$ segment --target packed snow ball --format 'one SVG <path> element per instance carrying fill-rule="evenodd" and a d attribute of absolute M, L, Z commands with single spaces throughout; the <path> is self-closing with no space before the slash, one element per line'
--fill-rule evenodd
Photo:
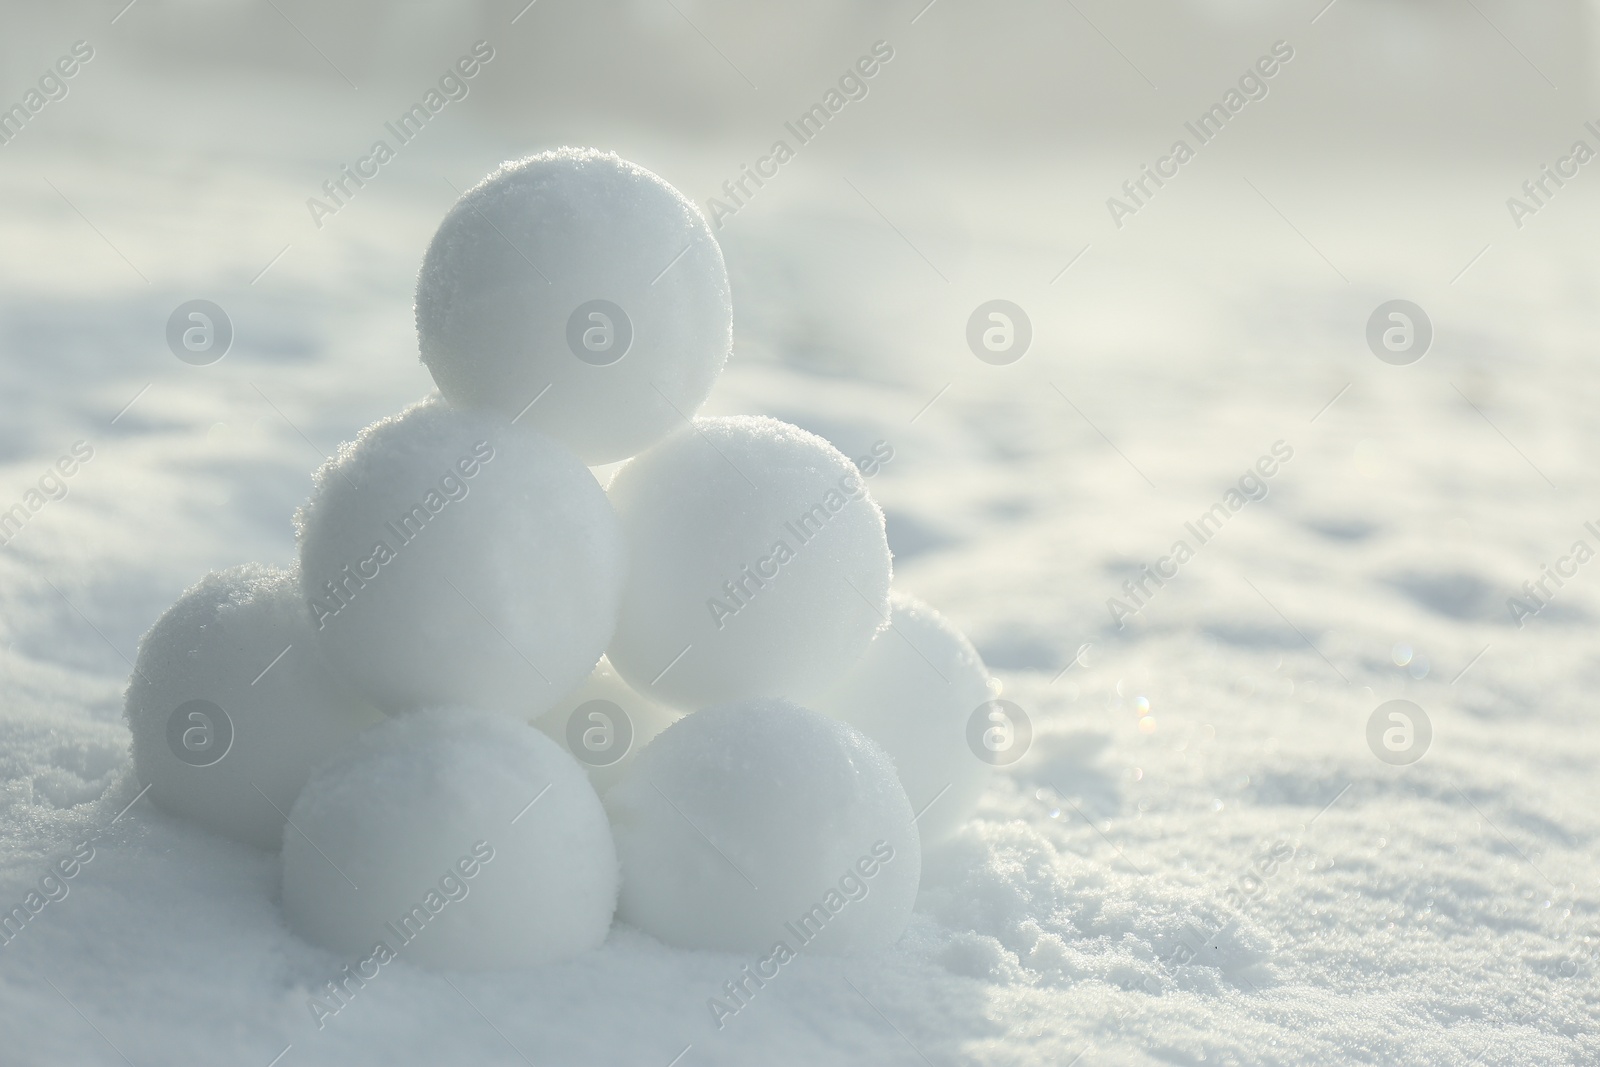
<path fill-rule="evenodd" d="M 535 721 L 536 725 L 582 763 L 596 789 L 602 792 L 617 783 L 645 745 L 680 716 L 674 710 L 639 693 L 617 674 L 604 656 L 588 679 Z"/>
<path fill-rule="evenodd" d="M 315 768 L 349 746 L 362 729 L 382 719 L 380 712 L 333 679 L 315 653 L 310 618 L 295 575 L 254 563 L 210 574 L 179 597 L 142 639 L 124 710 L 131 730 L 134 774 L 162 810 L 191 819 L 233 839 L 262 848 L 277 849 L 286 812 Z"/>
<path fill-rule="evenodd" d="M 825 691 L 858 661 L 888 616 L 891 562 L 882 513 L 852 462 L 822 438 L 773 418 L 742 416 L 701 419 L 622 467 L 608 488 L 629 545 L 630 573 L 609 660 L 638 689 L 688 709 L 749 697 L 780 697 L 803 703 Z"/>
<path fill-rule="evenodd" d="M 859 664 L 834 689 L 816 702 L 816 709 L 856 727 L 883 747 L 893 760 L 913 808 L 923 814 L 917 819 L 922 841 L 929 847 L 943 840 L 971 817 L 994 770 L 973 754 L 968 743 L 968 723 L 973 713 L 999 691 L 971 642 L 940 613 L 914 597 L 896 592 L 892 594 L 890 627 L 879 633 Z"/>
<path fill-rule="evenodd" d="M 566 960 L 599 946 L 607 935 L 618 895 L 618 863 L 605 813 L 597 794 L 574 759 L 532 726 L 495 712 L 453 708 L 423 710 L 392 719 L 364 733 L 350 752 L 312 778 L 291 810 L 282 855 L 282 902 L 290 927 L 303 938 L 343 955 L 367 979 L 396 957 L 424 966 L 453 969 L 506 969 Z"/>
<path fill-rule="evenodd" d="M 593 466 L 635 455 L 682 423 L 704 403 L 732 348 L 731 292 L 721 250 L 695 205 L 660 177 L 611 153 L 566 148 L 505 164 L 463 196 L 444 219 L 426 253 L 417 284 L 416 317 L 422 357 L 444 396 L 454 402 L 491 407 L 553 435 Z"/>
<path fill-rule="evenodd" d="M 910 804 L 884 751 L 854 728 L 787 701 L 761 698 L 712 707 L 680 719 L 649 744 L 621 782 L 605 795 L 624 875 L 618 917 L 673 946 L 791 956 L 800 950 L 844 954 L 883 948 L 896 942 L 908 924 L 921 876 L 921 848 Z"/>
<path fill-rule="evenodd" d="M 504 711 L 521 719 L 546 709 L 588 677 L 612 636 L 624 577 L 625 554 L 615 514 L 595 478 L 569 451 L 542 434 L 485 412 L 456 410 L 435 396 L 368 427 L 317 473 L 312 498 L 296 517 L 302 580 L 320 650 L 334 668 L 387 712 L 458 703 Z"/>

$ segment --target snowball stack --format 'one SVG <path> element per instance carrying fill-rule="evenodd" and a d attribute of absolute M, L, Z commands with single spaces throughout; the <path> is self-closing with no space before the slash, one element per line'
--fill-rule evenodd
<path fill-rule="evenodd" d="M 415 298 L 420 351 L 441 392 L 365 428 L 316 474 L 311 497 L 295 517 L 299 558 L 291 572 L 251 565 L 208 576 L 167 611 L 144 638 L 126 700 L 137 776 L 162 808 L 254 846 L 281 848 L 283 904 L 290 927 L 365 974 L 397 957 L 444 968 L 503 968 L 566 960 L 603 942 L 614 914 L 670 944 L 690 948 L 846 952 L 889 946 L 904 932 L 917 894 L 923 846 L 915 813 L 937 797 L 929 822 L 942 837 L 972 812 L 986 766 L 958 748 L 961 718 L 990 696 L 988 677 L 970 644 L 928 607 L 892 596 L 884 517 L 855 466 L 822 438 L 767 417 L 696 418 L 731 350 L 731 301 L 722 253 L 695 207 L 659 177 L 612 154 L 566 149 L 504 165 L 455 204 L 426 251 Z M 606 491 L 585 467 L 628 458 Z"/>

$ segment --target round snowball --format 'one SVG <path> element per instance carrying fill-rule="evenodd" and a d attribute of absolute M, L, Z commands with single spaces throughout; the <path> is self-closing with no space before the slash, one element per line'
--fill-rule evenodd
<path fill-rule="evenodd" d="M 630 574 L 609 658 L 618 671 L 640 691 L 688 708 L 750 697 L 781 697 L 804 703 L 829 687 L 858 660 L 887 618 L 891 563 L 882 513 L 853 463 L 822 438 L 769 417 L 702 418 L 620 469 L 608 489 L 628 542 Z"/>
<path fill-rule="evenodd" d="M 934 609 L 912 596 L 896 593 L 891 596 L 891 626 L 876 637 L 864 657 L 834 690 L 817 700 L 816 709 L 856 727 L 883 747 L 893 760 L 913 808 L 923 814 L 917 819 L 922 841 L 931 845 L 945 838 L 973 814 L 992 769 L 974 755 L 967 742 L 968 721 L 975 710 L 996 695 L 994 685 L 977 651 L 962 633 Z"/>
<path fill-rule="evenodd" d="M 396 956 L 427 966 L 455 969 L 502 969 L 565 960 L 598 946 L 606 937 L 617 897 L 619 866 L 601 801 L 574 759 L 532 726 L 497 713 L 455 708 L 416 712 L 385 722 L 362 735 L 349 753 L 314 775 L 295 804 L 284 834 L 282 901 L 290 927 L 305 939 L 356 960 L 357 972 L 367 973 Z"/>
<path fill-rule="evenodd" d="M 910 805 L 885 752 L 854 728 L 783 700 L 762 699 L 729 704 L 697 712 L 670 726 L 643 751 L 622 782 L 606 795 L 624 875 L 618 916 L 673 946 L 768 954 L 782 941 L 791 953 L 812 945 L 814 951 L 837 954 L 882 948 L 895 942 L 906 929 L 917 894 L 921 868 L 920 842 Z"/>
<path fill-rule="evenodd" d="M 125 706 L 136 776 L 161 809 L 190 818 L 236 840 L 271 850 L 279 846 L 285 813 L 314 769 L 349 745 L 363 728 L 382 719 L 382 714 L 336 683 L 315 653 L 311 622 L 294 574 L 252 563 L 209 575 L 184 593 L 142 639 Z"/>
<path fill-rule="evenodd" d="M 626 560 L 616 517 L 595 478 L 569 451 L 542 434 L 480 412 L 462 412 L 433 397 L 370 426 L 317 473 L 312 499 L 297 516 L 302 582 L 317 631 L 318 645 L 332 667 L 388 712 L 459 703 L 525 715 L 549 707 L 588 676 L 613 634 Z"/>
<path fill-rule="evenodd" d="M 645 697 L 621 679 L 604 656 L 588 679 L 535 721 L 535 725 L 583 763 L 595 788 L 602 792 L 617 783 L 645 745 L 680 716 L 675 711 Z"/>
<path fill-rule="evenodd" d="M 567 148 L 505 164 L 463 196 L 444 218 L 425 256 L 417 285 L 416 314 L 422 359 L 447 399 L 516 415 L 533 402 L 521 419 L 561 440 L 591 466 L 632 456 L 677 427 L 704 402 L 731 351 L 731 296 L 722 252 L 696 207 L 660 177 L 613 154 Z"/>

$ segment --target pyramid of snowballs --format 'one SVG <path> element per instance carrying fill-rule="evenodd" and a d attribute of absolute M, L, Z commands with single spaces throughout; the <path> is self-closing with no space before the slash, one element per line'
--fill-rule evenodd
<path fill-rule="evenodd" d="M 610 153 L 565 149 L 505 164 L 452 207 L 423 258 L 415 301 L 420 350 L 440 392 L 366 428 L 316 473 L 311 497 L 295 517 L 299 560 L 288 572 L 253 563 L 206 576 L 161 617 L 142 641 L 126 701 L 136 775 L 160 807 L 239 841 L 281 852 L 283 913 L 297 934 L 339 953 L 456 968 L 515 967 L 570 958 L 600 945 L 617 918 L 677 947 L 766 952 L 778 941 L 839 953 L 889 945 L 905 930 L 918 889 L 923 844 L 945 837 L 974 810 L 986 768 L 966 747 L 967 718 L 995 689 L 972 645 L 928 606 L 893 593 L 884 519 L 855 464 L 820 437 L 767 417 L 695 418 L 732 349 L 730 288 L 720 248 L 694 205 L 659 177 Z M 628 459 L 604 489 L 589 468 Z"/>

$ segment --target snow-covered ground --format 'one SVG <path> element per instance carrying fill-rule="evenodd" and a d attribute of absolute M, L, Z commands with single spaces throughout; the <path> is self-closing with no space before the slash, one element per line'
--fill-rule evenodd
<path fill-rule="evenodd" d="M 908 152 L 803 154 L 719 232 L 734 282 L 736 352 L 706 411 L 773 414 L 823 434 L 853 457 L 885 439 L 895 455 L 870 485 L 888 512 L 896 582 L 963 626 L 1035 728 L 1030 755 L 995 777 L 976 821 L 927 862 L 913 927 L 892 953 L 848 959 L 801 956 L 719 1031 L 705 1005 L 746 959 L 671 949 L 619 925 L 601 951 L 560 966 L 489 975 L 389 966 L 319 1031 L 306 999 L 347 962 L 290 935 L 278 904 L 278 858 L 212 836 L 135 799 L 120 701 L 139 636 L 180 591 L 212 567 L 292 559 L 290 517 L 323 457 L 369 422 L 430 391 L 409 316 L 416 263 L 456 190 L 543 141 L 501 136 L 462 106 L 319 230 L 303 205 L 386 108 L 328 106 L 322 87 L 246 75 L 213 96 L 154 91 L 127 103 L 84 91 L 118 61 L 111 48 L 59 108 L 86 107 L 55 133 L 45 120 L 0 152 L 0 462 L 0 511 L 25 496 L 80 441 L 93 453 L 0 551 L 0 911 L 19 903 L 63 857 L 93 855 L 0 954 L 0 1064 L 1093 1064 L 1600 1063 L 1600 737 L 1591 700 L 1600 570 L 1586 563 L 1520 628 L 1505 603 L 1599 523 L 1593 420 L 1597 191 L 1577 181 L 1518 231 L 1503 203 L 1546 157 L 1432 165 L 1412 157 L 1350 167 L 1248 141 L 1209 148 L 1119 231 L 1103 203 L 1164 140 L 1081 152 L 929 158 Z M 1293 457 L 1120 629 L 1106 603 L 1159 559 L 1276 444 Z M 604 131 L 588 138 L 649 166 L 703 203 L 750 152 Z M 218 301 L 236 326 L 233 351 L 206 368 L 174 360 L 162 336 L 171 309 L 196 296 Z M 963 340 L 971 309 L 996 296 L 1020 303 L 1034 323 L 1033 349 L 1010 367 L 978 362 Z M 1367 315 L 1397 296 L 1423 305 L 1437 333 L 1422 362 L 1390 367 L 1366 350 Z M 1415 764 L 1386 764 L 1367 745 L 1368 716 L 1402 695 L 1427 712 L 1432 743 Z"/>

